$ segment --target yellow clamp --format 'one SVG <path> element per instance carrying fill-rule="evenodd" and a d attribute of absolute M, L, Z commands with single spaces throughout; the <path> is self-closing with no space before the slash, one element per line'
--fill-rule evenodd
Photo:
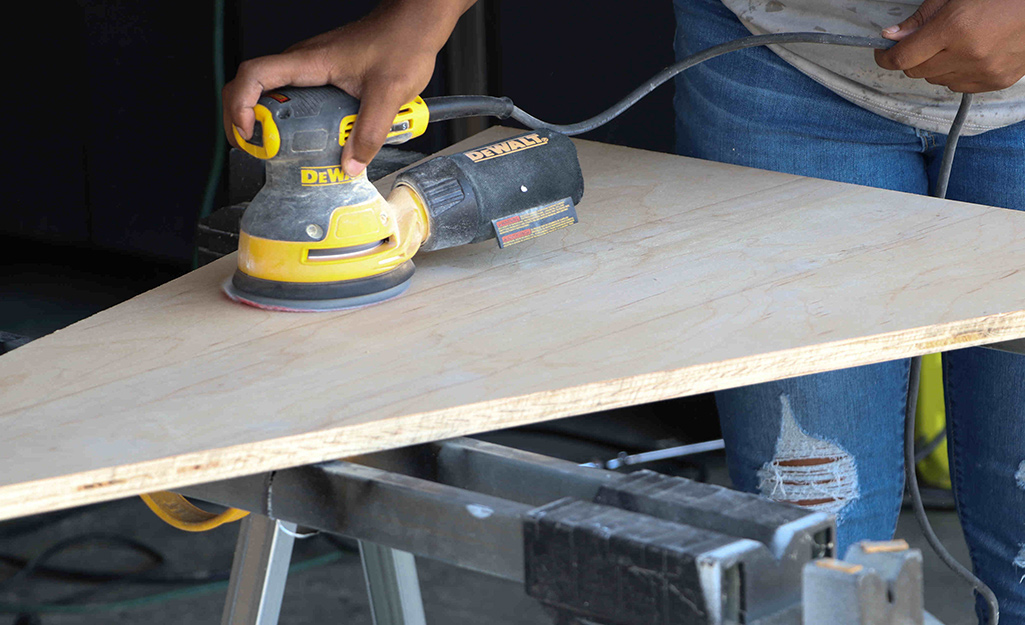
<path fill-rule="evenodd" d="M 210 513 L 195 506 L 181 495 L 164 491 L 141 495 L 140 496 L 153 513 L 165 522 L 178 529 L 191 532 L 198 532 L 211 530 L 221 525 L 239 520 L 248 515 L 247 511 L 231 508 L 219 514 Z"/>

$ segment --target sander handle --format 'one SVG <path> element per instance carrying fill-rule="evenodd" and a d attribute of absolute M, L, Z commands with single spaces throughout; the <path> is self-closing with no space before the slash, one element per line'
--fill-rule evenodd
<path fill-rule="evenodd" d="M 294 161 L 313 166 L 326 166 L 339 161 L 341 150 L 357 119 L 360 106 L 359 100 L 331 85 L 318 87 L 285 87 L 264 93 L 254 108 L 256 119 L 252 136 L 247 140 L 233 127 L 236 143 L 246 152 L 263 160 Z M 443 96 L 425 100 L 419 97 L 404 105 L 397 114 L 386 140 L 388 144 L 401 143 L 423 134 L 429 122 L 490 115 L 504 120 L 512 115 L 515 107 L 511 99 L 486 96 Z"/>

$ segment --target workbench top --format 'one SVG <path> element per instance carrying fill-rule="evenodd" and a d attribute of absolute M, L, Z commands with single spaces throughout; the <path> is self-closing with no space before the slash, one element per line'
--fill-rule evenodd
<path fill-rule="evenodd" d="M 586 184 L 577 225 L 500 251 L 494 241 L 416 256 L 417 271 L 409 292 L 394 300 L 363 309 L 335 313 L 295 314 L 269 312 L 231 303 L 219 289 L 235 268 L 233 255 L 0 357 L 0 519 L 601 410 L 920 354 L 1025 337 L 1025 213 L 959 203 L 580 141 L 578 147 Z M 494 128 L 462 144 L 467 147 L 499 139 L 512 131 Z"/>

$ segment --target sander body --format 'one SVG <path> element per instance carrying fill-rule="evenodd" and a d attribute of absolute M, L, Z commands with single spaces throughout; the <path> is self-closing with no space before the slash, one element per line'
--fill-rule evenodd
<path fill-rule="evenodd" d="M 327 311 L 363 306 L 396 296 L 406 289 L 415 270 L 411 259 L 416 253 L 483 241 L 496 236 L 496 221 L 565 200 L 575 205 L 583 195 L 583 180 L 574 144 L 560 133 L 538 130 L 456 154 L 437 157 L 399 173 L 387 200 L 363 174 L 349 178 L 339 166 L 342 149 L 358 113 L 359 101 L 335 87 L 284 88 L 264 94 L 255 108 L 257 124 L 249 141 L 236 134 L 239 145 L 251 155 L 266 160 L 266 183 L 245 210 L 241 224 L 237 270 L 224 288 L 231 299 L 267 309 L 294 311 Z M 429 121 L 501 112 L 475 106 L 473 98 L 437 98 L 437 114 L 433 114 L 431 101 L 418 98 L 401 109 L 388 136 L 388 143 L 400 143 L 423 133 Z"/>

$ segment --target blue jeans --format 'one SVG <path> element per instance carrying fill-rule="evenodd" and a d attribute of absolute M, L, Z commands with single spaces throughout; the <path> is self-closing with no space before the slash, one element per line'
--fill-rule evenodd
<path fill-rule="evenodd" d="M 838 514 L 839 555 L 855 540 L 892 538 L 903 497 L 903 428 L 910 362 L 903 360 L 723 391 L 716 396 L 727 449 L 731 478 L 738 488 Z M 753 48 L 713 59 L 677 77 L 675 103 L 678 152 L 687 156 L 920 194 L 927 194 L 935 178 L 946 137 L 897 123 L 850 104 L 789 66 L 767 48 Z M 1025 357 L 976 348 L 948 352 L 944 357 L 950 457 L 955 497 L 976 573 L 999 595 L 1003 623 L 1025 624 L 1025 389 Z M 949 198 L 1025 211 L 1025 123 L 961 139 L 948 191 Z M 675 0 L 678 29 L 675 44 L 678 58 L 749 33 L 719 0 Z"/>

